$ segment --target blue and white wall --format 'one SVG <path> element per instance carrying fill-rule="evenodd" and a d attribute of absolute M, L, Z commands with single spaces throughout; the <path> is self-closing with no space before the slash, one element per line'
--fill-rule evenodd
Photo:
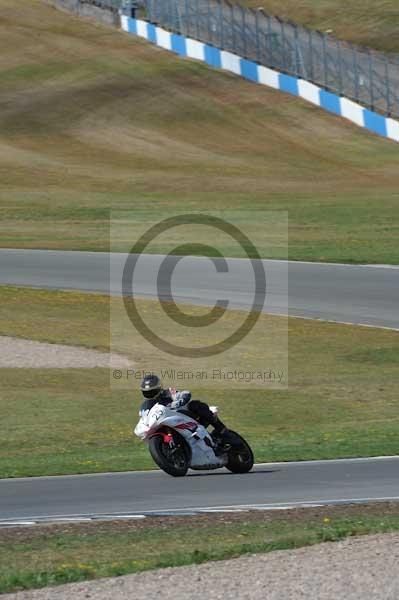
<path fill-rule="evenodd" d="M 380 115 L 348 99 L 329 92 L 305 80 L 284 74 L 228 52 L 187 37 L 178 34 L 172 33 L 145 21 L 135 19 L 122 15 L 121 20 L 123 30 L 131 34 L 144 38 L 160 47 L 185 57 L 200 60 L 215 68 L 219 68 L 233 73 L 260 84 L 298 96 L 328 111 L 345 118 L 364 128 L 389 139 L 399 142 L 399 122 Z"/>

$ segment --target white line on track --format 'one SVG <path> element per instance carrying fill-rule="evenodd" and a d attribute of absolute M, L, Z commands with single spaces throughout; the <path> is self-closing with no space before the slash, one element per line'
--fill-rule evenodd
<path fill-rule="evenodd" d="M 344 504 L 364 504 L 372 502 L 382 502 L 399 501 L 399 496 L 388 496 L 386 497 L 377 497 L 335 499 L 321 500 L 303 501 L 279 503 L 261 504 L 248 504 L 220 506 L 216 508 L 221 512 L 223 512 L 227 509 L 234 508 L 242 510 L 269 510 L 282 509 L 305 508 L 326 506 Z M 190 508 L 190 510 L 195 511 L 197 510 L 206 512 L 215 507 L 204 507 L 202 508 Z"/>
<path fill-rule="evenodd" d="M 399 328 L 385 326 L 374 324 L 363 323 L 343 321 L 323 318 L 317 317 L 311 317 L 293 314 L 289 313 L 284 313 L 267 312 L 263 313 L 272 316 L 283 317 L 287 317 L 291 319 L 300 319 L 316 321 L 326 323 L 354 326 L 366 327 L 374 329 L 380 329 L 392 331 L 399 331 Z"/>
<path fill-rule="evenodd" d="M 366 504 L 372 502 L 399 502 L 399 496 L 388 496 L 375 498 L 370 497 L 362 498 L 336 499 L 263 504 L 249 504 L 202 507 L 171 509 L 148 511 L 136 514 L 102 514 L 58 516 L 42 516 L 20 519 L 0 520 L 0 527 L 30 526 L 34 525 L 76 522 L 83 522 L 105 520 L 144 519 L 148 517 L 165 516 L 193 516 L 202 514 L 217 513 L 226 513 L 246 512 L 252 510 L 262 511 L 281 510 L 291 510 L 297 508 L 316 508 L 328 506 L 334 506 L 354 504 Z"/>

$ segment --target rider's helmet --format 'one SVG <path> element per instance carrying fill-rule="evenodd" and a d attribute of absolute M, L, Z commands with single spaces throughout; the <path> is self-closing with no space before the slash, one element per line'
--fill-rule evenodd
<path fill-rule="evenodd" d="M 161 394 L 163 390 L 162 383 L 159 377 L 155 374 L 149 374 L 144 376 L 141 382 L 140 386 L 143 396 L 147 399 L 155 399 Z"/>

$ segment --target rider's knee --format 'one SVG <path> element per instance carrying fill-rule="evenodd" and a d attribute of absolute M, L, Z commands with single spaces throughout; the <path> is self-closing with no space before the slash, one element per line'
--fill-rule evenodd
<path fill-rule="evenodd" d="M 198 400 L 190 400 L 187 406 L 187 407 L 190 411 L 195 412 L 203 407 L 203 405 L 205 404 Z"/>

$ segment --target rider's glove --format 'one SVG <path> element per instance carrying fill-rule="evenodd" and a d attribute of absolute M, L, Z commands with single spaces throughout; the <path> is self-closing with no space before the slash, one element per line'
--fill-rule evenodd
<path fill-rule="evenodd" d="M 191 392 L 187 391 L 178 391 L 173 395 L 173 399 L 170 405 L 172 409 L 176 409 L 180 408 L 185 405 L 190 401 L 191 397 Z"/>

